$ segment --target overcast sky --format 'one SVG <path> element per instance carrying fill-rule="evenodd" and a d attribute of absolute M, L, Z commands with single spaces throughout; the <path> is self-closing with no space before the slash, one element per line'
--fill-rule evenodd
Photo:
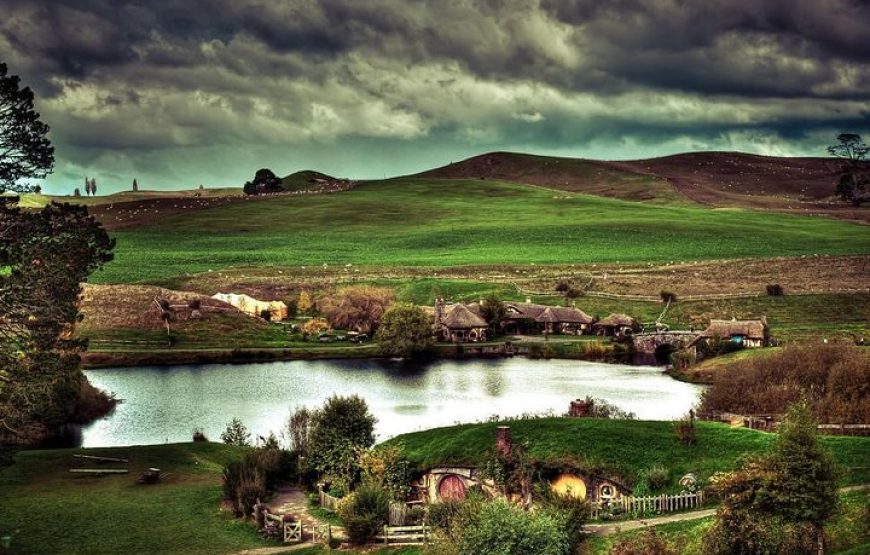
<path fill-rule="evenodd" d="M 87 175 L 97 177 L 102 192 L 129 187 L 135 176 L 143 189 L 240 185 L 262 166 L 283 175 L 305 167 L 358 179 L 408 173 L 497 149 L 609 159 L 639 158 L 690 150 L 737 150 L 776 155 L 825 155 L 824 148 L 841 129 L 870 134 L 870 2 L 863 0 L 344 0 L 0 0 L 0 59 L 37 92 L 38 106 L 56 147 L 56 170 L 46 183 L 48 190 L 67 193 Z"/>

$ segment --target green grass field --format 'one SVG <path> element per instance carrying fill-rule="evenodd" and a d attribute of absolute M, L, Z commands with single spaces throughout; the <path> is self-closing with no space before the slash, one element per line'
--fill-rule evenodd
<path fill-rule="evenodd" d="M 745 257 L 794 256 L 818 253 L 841 254 L 870 252 L 870 227 L 827 219 L 738 210 L 718 210 L 681 205 L 665 206 L 615 200 L 492 181 L 400 179 L 368 184 L 337 194 L 281 197 L 255 202 L 243 202 L 157 218 L 139 227 L 112 232 L 117 241 L 115 260 L 91 278 L 96 282 L 155 282 L 176 276 L 248 266 L 285 267 L 313 265 L 430 266 L 517 263 L 569 263 L 695 260 Z"/>
<path fill-rule="evenodd" d="M 505 424 L 511 426 L 514 443 L 526 444 L 530 456 L 535 460 L 554 462 L 570 460 L 595 471 L 616 473 L 625 480 L 634 480 L 645 470 L 654 465 L 662 465 L 670 470 L 672 486 L 677 487 L 677 479 L 691 471 L 706 480 L 713 472 L 734 469 L 743 455 L 761 452 L 771 446 L 774 435 L 741 428 L 733 429 L 721 423 L 697 422 L 697 444 L 691 447 L 681 446 L 670 422 L 633 421 L 592 419 L 546 418 L 512 421 Z M 410 460 L 421 469 L 441 465 L 477 464 L 494 443 L 496 422 L 441 428 L 402 435 L 389 441 L 402 443 Z M 841 481 L 843 485 L 870 483 L 870 469 L 867 465 L 867 458 L 870 453 L 870 438 L 848 437 L 824 437 L 822 442 L 830 448 L 842 470 Z"/>
<path fill-rule="evenodd" d="M 14 554 L 149 554 L 172 553 L 200 554 L 229 553 L 242 549 L 270 545 L 257 535 L 253 527 L 219 511 L 221 496 L 220 475 L 223 465 L 240 454 L 240 449 L 213 443 L 198 443 L 110 449 L 25 451 L 18 454 L 14 466 L 0 468 L 0 535 L 12 532 Z M 67 471 L 75 464 L 72 453 L 83 453 L 130 457 L 130 475 L 94 477 L 77 477 Z M 170 473 L 163 483 L 152 486 L 136 485 L 135 478 L 147 467 L 158 467 Z"/>

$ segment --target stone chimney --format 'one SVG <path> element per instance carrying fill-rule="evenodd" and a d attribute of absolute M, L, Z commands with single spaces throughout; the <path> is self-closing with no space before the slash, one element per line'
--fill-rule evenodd
<path fill-rule="evenodd" d="M 505 457 L 510 456 L 512 448 L 511 430 L 509 426 L 499 426 L 496 430 L 496 447 Z"/>
<path fill-rule="evenodd" d="M 439 325 L 443 319 L 444 315 L 444 301 L 442 297 L 436 297 L 435 302 L 435 326 Z"/>

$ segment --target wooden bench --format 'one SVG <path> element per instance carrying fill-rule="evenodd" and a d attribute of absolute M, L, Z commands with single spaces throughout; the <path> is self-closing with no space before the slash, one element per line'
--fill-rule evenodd
<path fill-rule="evenodd" d="M 393 544 L 394 545 L 412 545 L 428 543 L 429 528 L 425 525 L 417 526 L 384 526 L 384 530 L 382 535 L 377 537 L 377 539 L 382 539 L 385 545 Z"/>

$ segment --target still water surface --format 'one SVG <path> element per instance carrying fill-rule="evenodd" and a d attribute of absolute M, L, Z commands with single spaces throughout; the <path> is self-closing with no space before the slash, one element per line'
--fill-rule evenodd
<path fill-rule="evenodd" d="M 233 365 L 216 364 L 162 367 L 144 367 L 89 370 L 85 373 L 95 386 L 113 392 L 123 400 L 113 414 L 84 428 L 81 439 L 84 446 L 114 446 L 189 441 L 194 428 L 202 428 L 209 439 L 216 440 L 230 419 L 238 416 L 254 434 L 279 433 L 292 408 L 304 405 L 315 407 L 332 394 L 357 394 L 365 398 L 378 420 L 376 431 L 379 441 L 410 431 L 488 419 L 491 415 L 512 416 L 549 411 L 561 414 L 567 411 L 570 400 L 587 396 L 606 399 L 642 419 L 658 420 L 673 419 L 685 414 L 696 402 L 703 387 L 676 381 L 662 374 L 660 368 L 561 360 L 513 359 L 446 361 L 409 365 L 401 362 L 366 360 L 295 361 Z"/>

